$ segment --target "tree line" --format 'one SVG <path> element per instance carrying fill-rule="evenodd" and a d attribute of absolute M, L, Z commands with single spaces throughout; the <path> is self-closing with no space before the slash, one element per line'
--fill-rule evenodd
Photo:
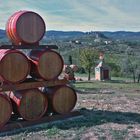
<path fill-rule="evenodd" d="M 132 77 L 134 83 L 138 82 L 139 84 L 140 80 L 140 57 L 136 51 L 130 47 L 126 47 L 128 48 L 123 52 L 126 52 L 122 54 L 108 53 L 104 52 L 105 54 L 105 63 L 110 66 L 111 70 L 111 75 L 117 77 L 124 77 L 124 76 L 129 78 Z M 91 76 L 91 72 L 93 72 L 95 67 L 99 62 L 99 50 L 94 48 L 95 47 L 87 47 L 80 49 L 79 54 L 80 63 L 80 67 L 84 68 L 84 69 L 88 74 L 88 80 L 90 80 Z M 69 61 L 72 63 L 73 56 L 72 58 L 71 54 L 69 57 Z"/>

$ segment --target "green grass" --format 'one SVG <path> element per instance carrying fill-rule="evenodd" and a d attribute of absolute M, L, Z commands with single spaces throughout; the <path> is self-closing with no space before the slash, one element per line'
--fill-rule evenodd
<path fill-rule="evenodd" d="M 86 73 L 81 74 L 79 73 L 75 73 L 75 76 L 78 77 L 88 77 L 88 74 Z M 94 77 L 94 73 L 91 73 L 91 77 Z"/>
<path fill-rule="evenodd" d="M 93 81 L 91 82 L 76 82 L 74 85 L 77 90 L 86 90 L 84 91 L 89 90 L 87 91 L 97 90 L 97 91 L 101 89 L 112 89 L 117 90 L 115 89 L 124 90 L 128 90 L 135 89 L 140 90 L 140 83 L 126 83 L 122 81 L 122 84 L 119 80 L 119 82 L 115 81 L 117 82 L 111 81 L 105 81 L 103 82 Z"/>
<path fill-rule="evenodd" d="M 127 134 L 128 134 L 128 130 L 127 129 L 121 130 L 114 130 L 110 129 L 110 133 L 111 133 L 113 139 L 116 140 L 124 140 Z"/>

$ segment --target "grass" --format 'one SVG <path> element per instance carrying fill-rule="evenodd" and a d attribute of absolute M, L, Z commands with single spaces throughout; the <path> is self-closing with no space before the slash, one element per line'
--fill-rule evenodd
<path fill-rule="evenodd" d="M 126 135 L 128 134 L 128 130 L 127 129 L 121 130 L 114 130 L 110 129 L 110 132 L 112 136 L 115 140 L 121 140 L 125 139 Z"/>
<path fill-rule="evenodd" d="M 76 140 L 85 139 L 96 138 L 100 140 L 109 139 L 117 140 L 117 139 L 121 140 L 126 139 L 140 139 L 140 134 L 135 130 L 140 130 L 140 84 L 127 83 L 123 81 L 116 82 L 114 81 L 108 81 L 100 82 L 92 81 L 90 82 L 86 81 L 81 82 L 77 82 L 72 85 L 78 92 L 77 97 L 78 95 L 78 100 L 77 104 L 75 108 L 78 109 L 83 116 L 82 117 L 74 118 L 67 120 L 44 124 L 40 126 L 34 128 L 34 127 L 16 133 L 10 136 L 6 137 L 1 137 L 2 140 L 4 140 L 7 138 L 14 140 L 27 139 L 31 140 L 36 137 L 42 139 L 72 139 Z M 110 90 L 115 92 L 109 93 L 103 93 L 99 91 Z"/>
<path fill-rule="evenodd" d="M 114 90 L 116 89 L 129 90 L 133 89 L 140 90 L 140 84 L 138 83 L 133 84 L 135 83 L 128 83 L 121 81 L 123 82 L 118 81 L 120 82 L 109 81 L 99 82 L 91 81 L 93 82 L 78 82 L 74 84 L 74 85 L 76 89 L 92 91 L 93 90 L 108 89 L 114 89 Z"/>

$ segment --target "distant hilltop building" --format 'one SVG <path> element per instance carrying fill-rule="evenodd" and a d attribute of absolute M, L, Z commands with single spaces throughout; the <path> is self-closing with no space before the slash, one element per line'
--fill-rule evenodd
<path fill-rule="evenodd" d="M 97 39 L 100 38 L 108 39 L 109 38 L 102 33 L 103 32 L 95 31 L 96 32 L 93 31 L 85 33 L 88 35 L 90 35 Z"/>
<path fill-rule="evenodd" d="M 100 62 L 99 63 L 95 68 L 95 80 L 100 80 L 98 81 L 106 80 L 110 80 L 111 78 L 110 72 L 110 68 L 106 63 L 105 65 L 104 58 L 104 54 L 102 53 L 101 52 L 99 56 Z"/>

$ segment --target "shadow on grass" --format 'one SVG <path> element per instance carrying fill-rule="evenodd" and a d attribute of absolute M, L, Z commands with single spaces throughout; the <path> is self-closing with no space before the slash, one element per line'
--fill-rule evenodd
<path fill-rule="evenodd" d="M 9 133 L 5 134 L 8 136 L 9 135 L 18 134 L 22 132 L 23 134 L 23 132 L 27 134 L 31 132 L 46 131 L 53 129 L 64 130 L 74 129 L 79 129 L 83 127 L 92 127 L 94 126 L 103 124 L 108 123 L 126 124 L 130 124 L 128 125 L 139 123 L 140 125 L 140 114 L 136 113 L 126 112 L 115 112 L 111 111 L 95 110 L 91 110 L 84 108 L 79 110 L 82 115 L 83 115 L 82 117 L 72 118 L 61 121 L 59 121 L 48 123 L 43 124 L 35 127 L 20 129 L 17 131 L 12 132 L 8 134 Z"/>
<path fill-rule="evenodd" d="M 101 83 L 99 82 L 103 83 L 101 82 L 106 83 L 128 83 L 124 80 L 105 80 L 99 81 L 94 80 L 90 81 L 80 81 L 76 82 L 76 84 L 87 83 L 85 84 L 90 83 Z"/>
<path fill-rule="evenodd" d="M 98 88 L 86 88 L 82 87 L 84 88 L 80 87 L 82 88 L 75 89 L 78 94 L 95 94 L 99 93 L 100 89 Z"/>
<path fill-rule="evenodd" d="M 76 82 L 75 83 L 75 84 L 79 84 L 84 83 L 82 84 L 86 83 L 86 84 L 90 83 L 94 83 L 96 81 L 78 81 Z"/>
<path fill-rule="evenodd" d="M 94 110 L 89 110 L 84 108 L 80 110 L 81 114 L 83 114 L 83 117 L 81 118 L 71 120 L 67 121 L 63 121 L 62 123 L 58 123 L 53 125 L 50 125 L 49 128 L 53 127 L 54 126 L 60 129 L 64 129 L 64 130 L 66 129 L 77 128 L 77 129 L 81 127 L 90 127 L 103 124 L 106 123 L 111 123 L 126 124 L 130 124 L 128 125 L 133 124 L 140 123 L 140 114 L 136 113 L 126 112 L 114 112 L 110 111 Z"/>
<path fill-rule="evenodd" d="M 127 83 L 123 80 L 106 80 L 108 81 L 104 81 L 102 82 L 111 83 Z"/>

